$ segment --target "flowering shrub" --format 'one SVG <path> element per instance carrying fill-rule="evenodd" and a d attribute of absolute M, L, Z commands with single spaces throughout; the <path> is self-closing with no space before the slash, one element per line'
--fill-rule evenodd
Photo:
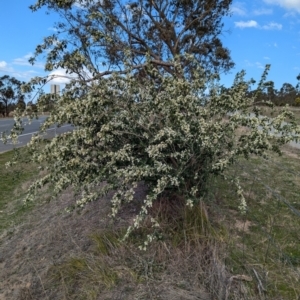
<path fill-rule="evenodd" d="M 82 197 L 73 205 L 81 207 L 105 194 L 111 190 L 115 190 L 112 200 L 112 216 L 116 216 L 123 204 L 133 200 L 134 189 L 141 180 L 148 185 L 148 194 L 127 234 L 139 226 L 157 197 L 167 190 L 171 190 L 185 197 L 187 205 L 192 206 L 199 201 L 206 191 L 210 176 L 222 175 L 225 169 L 242 155 L 247 157 L 251 154 L 264 156 L 267 150 L 272 150 L 280 153 L 279 146 L 298 137 L 300 131 L 295 122 L 284 126 L 282 122 L 290 113 L 286 108 L 277 118 L 260 117 L 258 108 L 254 106 L 255 99 L 245 97 L 251 81 L 246 83 L 243 78 L 244 72 L 238 73 L 231 89 L 224 91 L 213 78 L 204 78 L 201 68 L 195 67 L 191 80 L 160 75 L 155 69 L 149 72 L 153 79 L 143 84 L 132 75 L 130 68 L 124 76 L 116 74 L 100 80 L 79 97 L 72 96 L 72 86 L 57 101 L 57 107 L 43 125 L 42 130 L 56 123 L 60 124 L 69 123 L 75 125 L 74 130 L 57 136 L 41 148 L 42 135 L 36 135 L 28 145 L 33 153 L 32 159 L 45 167 L 47 174 L 30 186 L 26 201 L 31 201 L 39 188 L 47 183 L 53 184 L 56 194 L 70 186 L 75 187 Z M 240 186 L 236 178 L 237 192 L 241 199 L 240 208 L 243 213 L 246 209 L 246 203 Z M 16 119 L 15 133 L 22 126 L 20 115 Z M 103 180 L 107 183 L 100 191 L 96 188 Z M 248 129 L 241 134 L 236 134 L 242 126 Z M 159 226 L 156 220 L 152 218 L 153 226 Z M 249 107 L 253 107 L 253 114 L 249 115 Z M 267 67 L 260 84 L 267 75 Z M 209 87 L 209 97 L 204 95 Z M 150 236 L 146 244 L 154 237 Z"/>

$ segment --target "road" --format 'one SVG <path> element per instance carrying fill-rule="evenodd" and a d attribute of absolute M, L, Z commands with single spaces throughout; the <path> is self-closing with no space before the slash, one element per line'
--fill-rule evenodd
<path fill-rule="evenodd" d="M 21 147 L 27 144 L 30 140 L 33 134 L 38 132 L 41 124 L 46 120 L 47 116 L 40 116 L 39 119 L 32 120 L 31 124 L 27 124 L 24 128 L 23 133 L 19 137 L 18 144 L 14 145 L 9 139 L 7 144 L 5 144 L 0 140 L 0 153 L 5 152 L 11 150 L 16 147 Z M 46 133 L 45 138 L 49 138 L 53 137 L 58 134 L 72 130 L 73 126 L 69 124 L 65 124 L 57 128 L 53 126 L 47 130 L 47 135 Z M 0 133 L 5 132 L 9 133 L 12 128 L 14 123 L 14 119 L 0 119 Z M 28 119 L 24 117 L 23 122 L 27 123 Z"/>
<path fill-rule="evenodd" d="M 45 120 L 48 116 L 40 116 L 38 120 L 34 119 L 31 124 L 26 125 L 23 133 L 19 137 L 19 141 L 17 145 L 12 144 L 9 140 L 7 144 L 4 144 L 0 140 L 0 153 L 5 152 L 11 150 L 16 147 L 21 147 L 25 145 L 30 141 L 31 137 L 34 133 L 38 132 L 40 126 Z M 71 124 L 66 124 L 58 128 L 54 127 L 49 128 L 45 137 L 48 138 L 54 137 L 57 133 L 58 134 L 72 130 L 74 128 Z M 4 131 L 9 132 L 12 127 L 13 127 L 14 121 L 13 119 L 0 119 L 0 133 Z M 300 143 L 290 142 L 289 144 L 294 147 L 300 149 Z M 24 118 L 23 120 L 26 124 L 27 120 L 28 119 Z M 250 117 L 254 117 L 254 114 L 251 114 Z"/>

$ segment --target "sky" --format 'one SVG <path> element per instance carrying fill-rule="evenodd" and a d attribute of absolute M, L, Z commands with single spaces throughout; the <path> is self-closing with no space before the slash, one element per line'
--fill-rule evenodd
<path fill-rule="evenodd" d="M 235 74 L 243 69 L 246 71 L 246 79 L 252 78 L 258 82 L 267 63 L 272 65 L 267 79 L 275 82 L 275 88 L 280 89 L 283 83 L 287 82 L 295 86 L 298 83 L 296 78 L 300 72 L 300 0 L 249 0 L 247 1 L 233 1 L 231 8 L 232 16 L 224 18 L 224 31 L 221 38 L 223 45 L 227 47 L 231 52 L 231 56 L 235 64 L 235 68 L 229 72 L 231 74 L 222 75 L 221 79 L 225 86 L 230 86 L 234 80 Z"/>
<path fill-rule="evenodd" d="M 283 83 L 288 82 L 295 86 L 297 82 L 296 78 L 300 71 L 300 0 L 246 0 L 244 1 L 233 1 L 231 8 L 231 16 L 223 18 L 224 26 L 223 31 L 220 37 L 224 46 L 230 50 L 235 66 L 229 73 L 221 75 L 221 83 L 228 87 L 232 85 L 236 73 L 242 70 L 246 71 L 246 79 L 253 78 L 258 82 L 266 64 L 271 64 L 268 80 L 274 81 L 276 89 L 280 89 Z M 31 12 L 29 5 L 34 4 L 36 0 L 2 0 L 0 4 L 0 76 L 9 75 L 23 81 L 28 81 L 35 76 L 43 76 L 49 74 L 43 71 L 45 60 L 42 56 L 33 66 L 28 63 L 28 59 L 33 53 L 37 45 L 42 42 L 43 38 L 53 33 L 53 24 L 60 20 L 56 14 L 46 14 L 45 10 Z M 62 89 L 66 79 L 57 79 L 53 83 L 60 84 Z M 63 70 L 58 70 L 55 74 L 64 74 Z M 50 92 L 50 86 L 46 86 L 45 91 Z"/>
<path fill-rule="evenodd" d="M 33 67 L 28 61 L 34 52 L 37 45 L 42 42 L 43 38 L 53 33 L 52 29 L 51 29 L 54 23 L 59 20 L 57 16 L 53 15 L 46 15 L 46 11 L 31 12 L 29 6 L 34 3 L 34 0 L 14 0 L 6 1 L 2 0 L 0 4 L 0 76 L 7 75 L 12 76 L 22 81 L 28 82 L 33 77 L 47 75 L 44 71 L 44 62 L 42 57 Z"/>

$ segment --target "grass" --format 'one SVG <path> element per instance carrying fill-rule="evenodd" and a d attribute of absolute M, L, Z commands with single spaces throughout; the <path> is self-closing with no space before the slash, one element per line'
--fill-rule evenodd
<path fill-rule="evenodd" d="M 118 228 L 117 226 L 107 230 L 100 230 L 90 235 L 93 245 L 91 251 L 75 257 L 71 257 L 61 264 L 52 267 L 50 273 L 51 281 L 49 285 L 64 286 L 64 296 L 68 299 L 118 299 L 116 295 L 121 291 L 123 299 L 172 299 L 172 291 L 187 293 L 197 289 L 201 280 L 207 285 L 204 290 L 210 289 L 212 294 L 224 293 L 226 288 L 225 283 L 225 276 L 222 272 L 222 265 L 218 260 L 219 245 L 223 235 L 222 231 L 211 227 L 204 202 L 192 210 L 186 207 L 175 195 L 170 206 L 166 198 L 160 199 L 153 208 L 151 214 L 157 216 L 160 220 L 162 225 L 158 233 L 158 240 L 152 243 L 146 251 L 142 251 L 137 248 L 151 231 L 150 222 L 146 220 L 143 227 L 130 237 L 126 243 L 120 241 L 127 227 Z M 198 295 L 205 294 L 203 290 L 197 291 Z M 165 296 L 161 298 L 157 297 L 158 293 Z M 209 271 L 217 268 L 220 272 Z"/>
<path fill-rule="evenodd" d="M 0 233 L 2 233 L 4 229 L 12 228 L 14 224 L 18 223 L 24 214 L 28 213 L 31 209 L 32 205 L 28 205 L 24 206 L 22 203 L 22 197 L 25 193 L 26 187 L 25 183 L 33 179 L 36 174 L 32 165 L 29 161 L 30 155 L 25 148 L 17 149 L 0 154 L 0 206 Z M 16 156 L 21 156 L 21 160 L 18 165 L 14 165 L 8 168 L 5 167 L 5 163 L 12 160 Z"/>
<path fill-rule="evenodd" d="M 281 157 L 270 153 L 267 160 L 253 156 L 248 160 L 243 159 L 227 171 L 228 176 L 239 175 L 248 206 L 247 214 L 242 216 L 238 209 L 239 201 L 230 182 L 217 177 L 212 180 L 209 194 L 192 210 L 184 205 L 184 199 L 176 194 L 167 194 L 160 198 L 152 208 L 150 215 L 158 217 L 161 226 L 156 232 L 157 240 L 150 245 L 147 251 L 141 251 L 137 248 L 151 231 L 149 220 L 124 243 L 120 241 L 124 234 L 129 223 L 125 220 L 130 208 L 124 208 L 125 222 L 116 222 L 94 231 L 90 232 L 91 247 L 75 253 L 71 251 L 62 260 L 49 266 L 48 278 L 43 278 L 45 290 L 56 290 L 61 299 L 149 299 L 174 299 L 180 295 L 185 299 L 196 299 L 201 295 L 203 299 L 298 299 L 300 295 L 300 238 L 299 234 L 300 218 L 297 213 L 300 209 L 300 151 L 286 147 L 284 151 L 288 154 Z M 23 185 L 36 176 L 31 165 L 26 162 L 30 159 L 29 153 L 12 151 L 0 155 L 1 172 L 0 189 L 1 230 L 8 230 L 32 212 L 33 206 L 22 207 L 21 199 L 24 192 Z M 22 153 L 23 160 L 19 165 L 7 170 L 2 165 L 18 153 Z M 98 217 L 109 221 L 100 211 Z M 287 199 L 290 207 L 282 200 Z"/>
<path fill-rule="evenodd" d="M 275 117 L 279 115 L 279 112 L 284 108 L 282 107 L 275 106 L 273 109 L 269 107 L 265 106 L 260 106 L 261 111 L 261 115 L 264 115 L 270 117 Z M 293 112 L 295 118 L 295 122 L 298 124 L 300 124 L 300 107 L 289 107 L 289 109 L 292 113 Z M 291 120 L 287 119 L 286 122 L 288 122 Z"/>
<path fill-rule="evenodd" d="M 152 243 L 146 253 L 137 249 L 141 242 L 150 231 L 149 224 L 145 223 L 143 227 L 128 239 L 126 244 L 119 242 L 127 227 L 96 231 L 90 237 L 93 244 L 92 251 L 70 259 L 52 268 L 52 280 L 58 285 L 65 285 L 67 299 L 113 299 L 117 290 L 127 289 L 124 293 L 124 299 L 129 299 L 135 295 L 136 299 L 156 299 L 154 295 L 138 293 L 136 286 L 150 287 L 154 291 L 162 282 L 167 286 L 185 291 L 192 290 L 196 285 L 201 286 L 215 299 L 297 299 L 300 295 L 300 238 L 299 234 L 300 218 L 284 202 L 280 201 L 279 196 L 286 198 L 296 211 L 300 209 L 299 189 L 300 185 L 300 151 L 290 150 L 292 155 L 279 157 L 270 153 L 269 160 L 253 157 L 248 160 L 242 159 L 237 166 L 233 166 L 228 172 L 227 176 L 239 174 L 240 179 L 248 205 L 247 215 L 241 215 L 237 208 L 239 203 L 232 185 L 220 178 L 213 179 L 211 186 L 211 191 L 205 200 L 191 210 L 184 206 L 183 199 L 175 195 L 170 195 L 166 198 L 161 198 L 152 209 L 151 214 L 160 220 L 161 227 L 157 234 L 158 240 Z M 160 299 L 172 299 L 170 295 Z"/>
<path fill-rule="evenodd" d="M 239 163 L 243 168 L 235 167 L 228 173 L 239 173 L 248 204 L 248 213 L 242 217 L 236 208 L 238 204 L 236 198 L 232 192 L 233 187 L 219 179 L 215 183 L 217 194 L 222 196 L 222 202 L 217 205 L 230 233 L 228 242 L 229 248 L 229 255 L 227 259 L 227 265 L 235 273 L 244 273 L 252 277 L 258 286 L 259 293 L 263 299 L 297 299 L 300 295 L 300 274 L 299 270 L 300 264 L 300 238 L 299 234 L 300 222 L 300 199 L 299 195 L 300 181 L 300 151 L 293 150 L 298 156 L 279 157 L 270 154 L 268 162 L 262 158 L 252 157 L 249 161 L 243 160 Z M 286 204 L 282 199 L 287 199 L 291 207 Z"/>

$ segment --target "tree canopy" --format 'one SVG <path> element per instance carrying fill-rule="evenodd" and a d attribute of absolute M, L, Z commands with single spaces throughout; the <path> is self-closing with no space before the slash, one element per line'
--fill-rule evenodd
<path fill-rule="evenodd" d="M 60 14 L 62 21 L 56 24 L 56 32 L 45 39 L 43 43 L 37 46 L 32 62 L 42 53 L 48 51 L 47 56 L 46 70 L 50 71 L 57 68 L 65 68 L 68 72 L 76 73 L 82 80 L 87 73 L 93 78 L 99 78 L 117 71 L 122 73 L 125 69 L 124 61 L 131 66 L 135 73 L 142 77 L 146 74 L 147 59 L 160 72 L 166 73 L 178 76 L 188 76 L 194 66 L 191 61 L 186 59 L 184 54 L 193 55 L 197 62 L 209 73 L 217 73 L 229 71 L 234 65 L 231 59 L 229 50 L 223 46 L 219 38 L 223 28 L 222 17 L 228 14 L 232 0 L 203 1 L 145 0 L 128 1 L 118 0 L 111 1 L 79 0 L 40 0 L 30 8 L 36 10 L 43 7 Z M 174 66 L 174 58 L 180 61 L 182 74 L 179 74 L 179 69 Z"/>
<path fill-rule="evenodd" d="M 15 78 L 8 75 L 3 75 L 5 76 L 0 77 L 0 102 L 2 102 L 4 107 L 4 113 L 7 117 L 9 113 L 9 105 L 15 102 L 20 102 L 20 103 L 24 102 L 24 96 L 21 89 L 22 84 L 25 84 L 25 82 L 22 82 Z"/>

